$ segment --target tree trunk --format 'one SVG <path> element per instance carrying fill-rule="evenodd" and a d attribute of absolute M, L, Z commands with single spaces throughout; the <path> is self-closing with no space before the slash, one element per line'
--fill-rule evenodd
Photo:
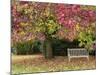
<path fill-rule="evenodd" d="M 44 45 L 44 51 L 43 51 L 45 58 L 49 59 L 52 58 L 53 58 L 53 53 L 51 44 L 51 40 L 46 39 Z"/>
<path fill-rule="evenodd" d="M 44 52 L 43 53 L 44 49 L 44 41 L 42 40 L 43 41 L 39 41 L 41 42 L 40 50 L 43 54 Z"/>

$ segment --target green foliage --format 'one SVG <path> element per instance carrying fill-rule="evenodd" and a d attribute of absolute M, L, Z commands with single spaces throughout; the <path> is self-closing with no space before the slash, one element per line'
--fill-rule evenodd
<path fill-rule="evenodd" d="M 92 27 L 87 27 L 86 29 L 82 30 L 80 30 L 78 37 L 78 39 L 79 43 L 80 41 L 79 46 L 83 46 L 89 50 L 93 50 L 93 46 L 95 43 L 96 38 L 94 37 L 96 36 L 94 32 L 96 31 L 92 29 L 96 29 L 95 28 L 91 26 Z"/>
<path fill-rule="evenodd" d="M 48 7 L 46 8 L 45 9 L 43 13 L 44 14 L 40 16 L 42 17 L 38 18 L 38 20 L 35 26 L 36 27 L 35 30 L 37 32 L 42 33 L 47 37 L 51 38 L 52 37 L 56 37 L 54 36 L 61 27 L 57 22 L 55 17 L 53 13 L 52 15 L 52 10 L 50 8 L 50 4 L 47 4 Z"/>
<path fill-rule="evenodd" d="M 48 34 L 52 34 L 58 30 L 59 28 L 58 24 L 51 19 L 52 20 L 49 19 L 46 24 L 47 26 Z"/>
<path fill-rule="evenodd" d="M 16 49 L 17 54 L 31 54 L 33 50 L 33 42 L 31 41 L 26 41 L 25 42 L 21 42 L 15 43 L 17 44 L 13 47 Z"/>

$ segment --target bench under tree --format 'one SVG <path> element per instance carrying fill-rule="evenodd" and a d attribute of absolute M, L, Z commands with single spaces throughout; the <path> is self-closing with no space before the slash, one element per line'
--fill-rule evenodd
<path fill-rule="evenodd" d="M 68 55 L 69 63 L 71 58 L 75 58 L 86 57 L 89 61 L 89 55 L 88 51 L 84 48 L 68 48 Z"/>

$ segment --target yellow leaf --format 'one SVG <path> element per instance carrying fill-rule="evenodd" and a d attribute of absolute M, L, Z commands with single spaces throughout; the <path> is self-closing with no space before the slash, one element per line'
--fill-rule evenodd
<path fill-rule="evenodd" d="M 22 35 L 24 35 L 26 33 L 23 31 L 19 33 Z"/>
<path fill-rule="evenodd" d="M 76 29 L 78 31 L 80 29 L 79 24 L 77 22 Z"/>

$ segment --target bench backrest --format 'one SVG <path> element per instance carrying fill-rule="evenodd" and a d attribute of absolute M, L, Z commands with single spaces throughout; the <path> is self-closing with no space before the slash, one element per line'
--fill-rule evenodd
<path fill-rule="evenodd" d="M 87 56 L 88 55 L 88 51 L 84 48 L 68 48 L 68 56 Z"/>

